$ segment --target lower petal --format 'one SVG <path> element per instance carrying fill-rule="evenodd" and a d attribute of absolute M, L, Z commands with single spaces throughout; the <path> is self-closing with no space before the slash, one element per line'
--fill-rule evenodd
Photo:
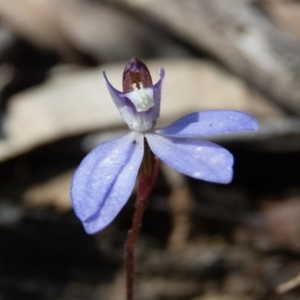
<path fill-rule="evenodd" d="M 249 115 L 245 113 L 239 111 L 229 110 L 208 110 L 206 111 L 196 112 L 187 115 L 181 118 L 169 125 L 165 127 L 157 129 L 156 132 L 167 136 L 182 137 L 199 137 L 204 136 L 247 131 L 252 131 L 257 130 L 258 124 L 256 120 Z"/>
<path fill-rule="evenodd" d="M 150 147 L 154 154 L 167 164 L 178 171 L 194 178 L 216 183 L 220 183 L 224 184 L 228 183 L 232 180 L 233 172 L 232 168 L 233 162 L 233 157 L 230 152 L 222 147 L 210 142 L 193 138 L 179 138 L 167 137 L 155 134 L 147 134 L 146 137 Z"/>
<path fill-rule="evenodd" d="M 126 203 L 133 189 L 144 151 L 143 144 L 143 136 L 135 133 L 131 133 L 121 138 L 113 139 L 101 144 L 91 151 L 82 162 L 76 171 L 73 178 L 71 189 L 71 197 L 75 212 L 78 217 L 82 221 L 86 231 L 89 233 L 94 233 L 101 230 L 108 225 L 115 217 Z"/>

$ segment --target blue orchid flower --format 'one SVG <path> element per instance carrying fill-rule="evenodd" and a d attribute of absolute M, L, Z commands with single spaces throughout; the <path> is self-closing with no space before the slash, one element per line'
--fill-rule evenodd
<path fill-rule="evenodd" d="M 154 86 L 146 65 L 136 58 L 132 58 L 126 65 L 123 75 L 123 92 L 116 90 L 109 82 L 104 71 L 104 76 L 109 92 L 123 119 L 131 131 L 125 136 L 107 141 L 94 148 L 83 160 L 74 175 L 71 187 L 71 197 L 75 213 L 82 222 L 87 233 L 92 234 L 97 232 L 109 225 L 127 202 L 132 192 L 144 155 L 144 145 L 145 139 L 154 155 L 171 167 L 184 174 L 194 178 L 216 183 L 226 184 L 232 180 L 233 172 L 232 168 L 234 160 L 231 153 L 217 144 L 201 139 L 200 137 L 246 131 L 255 131 L 258 127 L 258 122 L 246 113 L 233 110 L 211 110 L 191 113 L 179 119 L 173 123 L 163 128 L 156 128 L 155 125 L 160 113 L 161 92 L 165 73 L 163 67 L 158 70 L 160 79 Z"/>

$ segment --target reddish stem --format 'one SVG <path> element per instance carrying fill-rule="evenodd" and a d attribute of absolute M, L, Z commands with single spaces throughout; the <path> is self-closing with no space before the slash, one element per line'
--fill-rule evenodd
<path fill-rule="evenodd" d="M 129 231 L 125 246 L 126 256 L 125 268 L 126 270 L 126 278 L 127 300 L 133 300 L 133 296 L 134 272 L 134 252 L 135 244 L 138 238 L 140 230 L 143 215 L 148 203 L 148 200 L 151 192 L 157 179 L 158 174 L 159 170 L 159 159 L 153 155 L 149 147 L 146 142 L 145 147 L 145 153 L 144 157 L 139 173 L 138 179 L 137 196 L 136 200 L 132 226 L 130 231 Z"/>

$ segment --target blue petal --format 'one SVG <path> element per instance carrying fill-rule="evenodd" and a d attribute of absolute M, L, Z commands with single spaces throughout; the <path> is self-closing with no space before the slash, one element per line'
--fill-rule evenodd
<path fill-rule="evenodd" d="M 252 131 L 257 130 L 258 124 L 256 120 L 249 115 L 245 113 L 237 111 L 231 110 L 210 110 L 206 111 L 192 113 L 181 118 L 176 121 L 168 126 L 156 130 L 157 133 L 169 136 L 184 137 L 195 137 L 212 135 L 228 133 L 240 132 L 245 131 Z"/>
<path fill-rule="evenodd" d="M 105 72 L 103 72 L 104 77 L 107 85 L 108 90 L 113 100 L 119 111 L 121 116 L 123 119 L 127 124 L 131 124 L 133 118 L 136 113 L 134 106 L 128 99 L 123 96 L 124 93 L 121 92 L 114 88 L 108 80 Z"/>
<path fill-rule="evenodd" d="M 150 147 L 154 154 L 167 164 L 178 171 L 189 176 L 211 182 L 220 183 L 228 183 L 232 180 L 233 170 L 232 172 L 233 156 L 227 150 L 213 143 L 193 138 L 179 138 L 167 137 L 156 134 L 145 134 Z"/>
<path fill-rule="evenodd" d="M 91 151 L 84 159 L 76 171 L 73 178 L 71 189 L 71 197 L 76 215 L 82 221 L 86 231 L 89 233 L 94 233 L 101 230 L 109 224 L 115 217 L 126 203 L 133 189 L 144 151 L 143 142 L 143 135 L 131 133 L 121 138 L 113 139 L 101 144 Z"/>
<path fill-rule="evenodd" d="M 165 75 L 165 71 L 163 68 L 159 68 L 157 71 L 160 77 L 160 79 L 153 87 L 153 94 L 155 105 L 151 110 L 152 118 L 153 120 L 157 120 L 160 114 L 160 107 L 161 99 L 162 87 Z"/>

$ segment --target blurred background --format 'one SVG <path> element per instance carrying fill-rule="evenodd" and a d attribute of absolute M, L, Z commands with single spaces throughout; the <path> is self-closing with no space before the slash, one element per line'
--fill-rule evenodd
<path fill-rule="evenodd" d="M 136 300 L 254 300 L 299 299 L 300 249 L 300 30 L 300 0 L 24 0 L 20 1 L 0 0 L 0 300 L 111 300 L 125 300 L 124 269 L 124 244 L 133 214 L 134 194 L 115 221 L 100 234 L 88 236 L 75 216 L 70 203 L 69 190 L 72 174 L 84 156 L 101 141 L 123 134 L 126 129 L 107 91 L 102 74 L 104 69 L 112 84 L 120 90 L 123 68 L 132 55 L 144 60 L 152 73 L 154 83 L 158 80 L 156 69 L 163 66 L 166 70 L 160 124 L 166 124 L 189 112 L 206 109 L 235 109 L 248 112 L 260 121 L 259 132 L 218 137 L 211 139 L 229 149 L 235 156 L 235 174 L 233 182 L 226 186 L 197 181 L 174 172 L 163 165 L 144 220 L 136 251 Z M 281 285 L 292 279 L 289 285 Z"/>

